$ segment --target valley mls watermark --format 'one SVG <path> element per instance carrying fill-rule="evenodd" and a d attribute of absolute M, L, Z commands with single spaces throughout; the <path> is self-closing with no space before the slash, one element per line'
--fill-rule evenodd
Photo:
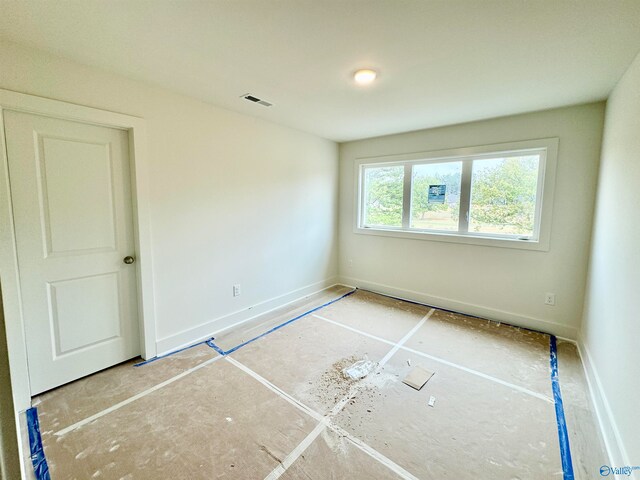
<path fill-rule="evenodd" d="M 615 467 L 606 465 L 602 465 L 600 469 L 600 475 L 604 477 L 611 475 L 618 475 L 631 476 L 633 471 L 640 471 L 640 466 L 629 466 Z"/>

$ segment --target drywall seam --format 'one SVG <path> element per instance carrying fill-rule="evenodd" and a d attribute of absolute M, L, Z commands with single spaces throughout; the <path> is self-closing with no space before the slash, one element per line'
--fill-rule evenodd
<path fill-rule="evenodd" d="M 629 465 L 631 464 L 625 448 L 607 398 L 591 355 L 582 337 L 579 335 L 577 345 L 579 354 L 586 378 L 592 402 L 610 462 L 615 465 Z"/>
<path fill-rule="evenodd" d="M 510 324 L 554 335 L 561 338 L 576 339 L 578 331 L 577 327 L 569 326 L 541 319 L 479 305 L 463 302 L 448 298 L 435 296 L 416 291 L 403 289 L 384 284 L 348 277 L 339 277 L 339 284 L 347 286 L 348 285 L 369 290 L 373 292 L 391 296 L 403 300 L 418 302 L 439 308 L 451 310 L 462 313 L 500 322 L 506 322 Z"/>
<path fill-rule="evenodd" d="M 400 349 L 432 360 L 460 370 L 479 377 L 502 385 L 550 403 L 554 403 L 552 399 L 544 395 L 505 381 L 496 378 L 478 371 L 454 363 L 402 345 Z M 394 343 L 384 339 L 338 322 L 315 314 L 311 316 L 324 321 L 367 337 L 390 345 L 394 345 Z"/>
<path fill-rule="evenodd" d="M 260 303 L 244 309 L 236 311 L 209 321 L 192 328 L 184 330 L 173 335 L 157 340 L 157 355 L 161 356 L 165 354 L 206 339 L 247 322 L 255 318 L 291 304 L 311 295 L 321 292 L 338 284 L 337 277 L 331 277 L 324 280 L 301 288 L 279 296 L 268 299 Z"/>

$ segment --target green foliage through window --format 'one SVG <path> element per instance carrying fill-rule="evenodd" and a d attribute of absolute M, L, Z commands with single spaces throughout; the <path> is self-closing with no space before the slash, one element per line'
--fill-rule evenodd
<path fill-rule="evenodd" d="M 410 209 L 409 225 L 404 226 L 412 230 L 427 230 L 476 234 L 501 235 L 532 238 L 536 232 L 536 219 L 539 173 L 542 154 L 530 151 L 519 156 L 484 158 L 460 158 L 437 162 L 410 163 L 411 181 L 410 202 L 405 205 L 403 196 L 405 169 L 405 163 L 388 166 L 365 166 L 363 170 L 363 227 L 403 227 L 403 209 Z M 441 197 L 429 199 L 429 187 L 435 185 L 445 185 L 444 204 Z M 465 204 L 461 204 L 461 199 L 466 199 Z"/>
<path fill-rule="evenodd" d="M 470 224 L 469 229 L 474 232 L 519 235 L 532 235 L 534 230 L 538 172 L 538 157 L 533 155 L 528 157 L 515 157 L 504 159 L 478 160 L 474 161 L 471 191 Z"/>
<path fill-rule="evenodd" d="M 388 226 L 402 226 L 403 196 L 404 166 L 394 166 L 392 167 L 369 168 L 365 170 L 365 182 L 366 188 L 365 192 L 366 218 L 365 222 L 367 225 Z"/>
<path fill-rule="evenodd" d="M 446 230 L 454 231 L 458 230 L 458 221 L 460 205 L 460 194 L 462 167 L 462 162 L 447 162 L 449 163 L 413 165 L 413 175 L 411 209 L 412 213 L 411 227 L 419 229 Z M 429 202 L 428 194 L 430 185 L 446 185 L 445 203 L 433 203 Z"/>

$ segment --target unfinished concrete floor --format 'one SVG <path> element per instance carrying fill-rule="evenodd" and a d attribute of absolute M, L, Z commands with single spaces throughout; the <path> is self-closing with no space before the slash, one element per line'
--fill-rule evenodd
<path fill-rule="evenodd" d="M 139 367 L 130 361 L 36 397 L 42 439 L 52 479 L 353 479 L 563 479 L 563 474 L 550 373 L 548 335 L 400 301 L 360 290 L 254 341 L 250 340 L 282 323 L 349 291 L 346 287 L 335 287 L 243 325 L 215 338 L 216 349 L 204 344 Z M 558 342 L 559 373 L 576 479 L 596 478 L 601 464 L 607 463 L 577 351 L 572 343 Z M 364 358 L 377 362 L 377 369 L 360 381 L 348 381 L 341 373 L 342 368 Z M 436 373 L 419 392 L 407 386 L 400 380 L 418 364 Z M 436 397 L 434 406 L 427 405 L 431 396 Z"/>

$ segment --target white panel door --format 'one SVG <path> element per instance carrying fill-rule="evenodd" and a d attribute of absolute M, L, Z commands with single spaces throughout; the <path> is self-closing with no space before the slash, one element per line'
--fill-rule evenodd
<path fill-rule="evenodd" d="M 139 330 L 135 265 L 123 263 L 126 256 L 135 259 L 132 215 L 128 136 L 125 131 L 6 110 L 4 116 L 18 258 L 23 316 L 25 324 L 31 390 L 34 395 L 139 355 Z"/>

